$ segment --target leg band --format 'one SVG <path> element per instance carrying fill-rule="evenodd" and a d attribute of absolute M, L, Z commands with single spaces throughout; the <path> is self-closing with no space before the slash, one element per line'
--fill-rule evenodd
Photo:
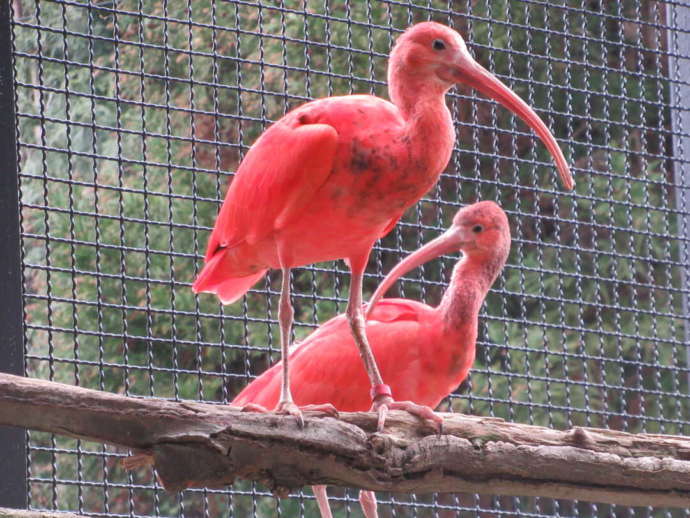
<path fill-rule="evenodd" d="M 370 393 L 372 400 L 375 400 L 377 397 L 382 395 L 392 397 L 392 392 L 390 386 L 385 384 L 378 384 L 372 386 Z"/>

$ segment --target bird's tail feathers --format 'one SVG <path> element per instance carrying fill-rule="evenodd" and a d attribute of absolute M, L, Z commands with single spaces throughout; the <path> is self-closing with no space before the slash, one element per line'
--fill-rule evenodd
<path fill-rule="evenodd" d="M 238 300 L 255 284 L 266 274 L 267 269 L 261 270 L 252 275 L 240 277 L 233 277 L 231 272 L 223 271 L 227 269 L 224 259 L 224 253 L 217 253 L 204 266 L 202 270 L 193 284 L 192 288 L 195 293 L 212 293 L 216 294 L 223 304 L 231 304 Z"/>

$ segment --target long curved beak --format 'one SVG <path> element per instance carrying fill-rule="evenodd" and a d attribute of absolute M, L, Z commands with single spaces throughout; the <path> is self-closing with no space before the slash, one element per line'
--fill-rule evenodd
<path fill-rule="evenodd" d="M 421 265 L 442 255 L 452 253 L 459 250 L 464 244 L 459 227 L 453 226 L 442 234 L 405 258 L 392 269 L 380 284 L 371 298 L 365 312 L 365 320 L 368 318 L 376 304 L 384 295 L 391 286 L 402 276 Z"/>
<path fill-rule="evenodd" d="M 564 187 L 568 190 L 574 189 L 574 181 L 568 165 L 562 152 L 553 135 L 541 119 L 530 106 L 492 74 L 468 55 L 464 57 L 467 62 L 461 67 L 456 68 L 453 72 L 453 77 L 456 82 L 466 84 L 476 89 L 488 97 L 498 102 L 518 116 L 539 136 L 554 159 Z"/>

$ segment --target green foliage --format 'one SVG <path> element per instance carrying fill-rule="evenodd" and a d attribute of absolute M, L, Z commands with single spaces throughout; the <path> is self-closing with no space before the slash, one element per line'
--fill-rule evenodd
<path fill-rule="evenodd" d="M 243 153 L 269 123 L 308 98 L 357 92 L 385 95 L 386 57 L 397 30 L 427 17 L 431 6 L 434 19 L 457 26 L 467 37 L 475 56 L 534 106 L 557 135 L 576 172 L 576 194 L 561 193 L 546 149 L 509 112 L 462 88 L 448 98 L 457 124 L 458 147 L 439 185 L 409 213 L 373 254 L 366 286 L 369 293 L 405 250 L 414 250 L 448 224 L 460 203 L 494 198 L 510 213 L 514 239 L 509 264 L 484 306 L 477 360 L 470 380 L 443 407 L 559 427 L 580 424 L 650 432 L 687 433 L 687 385 L 677 229 L 668 159 L 668 93 L 659 52 L 665 33 L 655 25 L 634 22 L 658 18 L 654 2 L 607 2 L 578 9 L 511 0 L 472 2 L 447 15 L 447 4 L 433 0 L 422 5 L 375 2 L 263 2 L 263 6 L 225 2 L 95 2 L 91 4 L 15 1 L 14 39 L 20 148 L 27 366 L 30 375 L 122 393 L 225 402 L 277 356 L 277 274 L 237 304 L 224 308 L 211 296 L 194 297 L 190 288 L 225 189 Z M 299 496 L 279 503 L 249 485 L 237 483 L 232 494 L 192 491 L 177 496 L 164 494 L 147 473 L 123 473 L 112 450 L 44 434 L 32 434 L 32 447 L 61 447 L 65 453 L 31 450 L 32 477 L 80 480 L 83 484 L 31 483 L 32 506 L 85 511 L 148 514 L 275 515 L 276 504 L 285 515 L 316 511 L 314 503 Z M 295 270 L 293 275 L 298 339 L 344 308 L 348 280 L 344 265 L 328 263 Z M 447 258 L 410 275 L 398 290 L 403 296 L 437 302 L 454 259 Z M 409 503 L 456 505 L 446 496 L 402 499 L 390 504 L 400 516 L 413 515 Z M 533 499 L 509 500 L 503 509 L 535 511 Z M 356 504 L 351 499 L 333 505 L 339 517 Z M 432 516 L 430 507 L 416 514 Z"/>

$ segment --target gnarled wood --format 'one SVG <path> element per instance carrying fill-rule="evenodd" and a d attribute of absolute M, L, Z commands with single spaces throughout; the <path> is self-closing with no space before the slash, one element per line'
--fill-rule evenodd
<path fill-rule="evenodd" d="M 126 397 L 47 381 L 0 374 L 0 424 L 19 426 L 123 446 L 151 454 L 160 480 L 169 491 L 191 487 L 221 487 L 232 483 L 237 477 L 260 481 L 279 494 L 289 489 L 318 483 L 399 492 L 470 492 L 574 499 L 636 506 L 640 505 L 690 507 L 690 441 L 687 437 L 626 433 L 608 430 L 580 428 L 564 431 L 506 422 L 501 419 L 445 414 L 444 435 L 436 436 L 431 427 L 402 412 L 391 412 L 385 434 L 375 433 L 376 415 L 365 413 L 344 413 L 338 418 L 307 416 L 303 430 L 297 427 L 294 418 L 267 414 L 245 413 L 227 406 Z"/>

